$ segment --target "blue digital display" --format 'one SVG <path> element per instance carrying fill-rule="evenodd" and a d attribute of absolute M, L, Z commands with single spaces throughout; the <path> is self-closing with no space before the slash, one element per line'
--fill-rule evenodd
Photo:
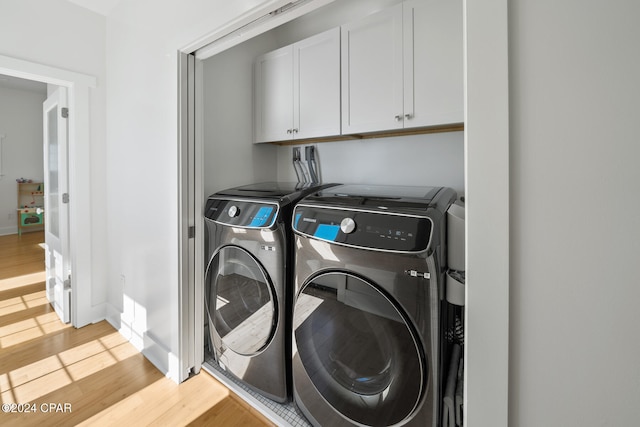
<path fill-rule="evenodd" d="M 318 238 L 331 241 L 335 241 L 336 238 L 340 229 L 340 225 L 319 224 L 315 231 L 314 236 Z"/>
<path fill-rule="evenodd" d="M 302 215 L 301 213 L 296 213 L 294 222 L 294 226 L 297 230 L 298 224 L 298 223 Z"/>
<path fill-rule="evenodd" d="M 253 218 L 249 226 L 254 227 L 260 227 L 264 226 L 269 218 L 273 212 L 274 208 L 269 206 L 262 206 Z"/>

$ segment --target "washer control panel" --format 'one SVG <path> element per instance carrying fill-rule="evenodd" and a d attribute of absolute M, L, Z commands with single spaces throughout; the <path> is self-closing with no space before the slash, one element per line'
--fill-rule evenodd
<path fill-rule="evenodd" d="M 380 250 L 408 252 L 419 252 L 427 249 L 431 238 L 432 222 L 428 217 L 424 217 L 351 210 L 345 210 L 298 205 L 295 209 L 293 217 L 293 227 L 296 232 L 314 238 L 330 242 Z"/>
<path fill-rule="evenodd" d="M 271 203 L 218 199 L 209 198 L 205 207 L 205 218 L 222 224 L 250 228 L 270 228 L 275 222 L 278 211 L 278 206 Z"/>

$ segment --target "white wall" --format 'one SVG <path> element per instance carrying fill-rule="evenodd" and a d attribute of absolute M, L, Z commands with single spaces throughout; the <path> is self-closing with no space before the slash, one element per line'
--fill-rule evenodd
<path fill-rule="evenodd" d="M 91 157 L 91 200 L 74 200 L 86 207 L 86 215 L 91 216 L 91 283 L 84 283 L 81 285 L 91 287 L 92 317 L 91 321 L 103 318 L 106 299 L 105 264 L 106 251 L 105 202 L 106 177 L 105 170 L 105 99 L 106 95 L 105 78 L 105 18 L 63 0 L 3 0 L 0 9 L 0 55 L 96 77 L 98 86 L 90 91 L 90 139 L 81 143 L 90 145 Z"/>
<path fill-rule="evenodd" d="M 17 219 L 16 215 L 17 201 L 17 188 L 16 179 L 20 178 L 31 179 L 35 182 L 42 181 L 44 176 L 43 163 L 43 143 L 42 139 L 43 131 L 42 105 L 46 97 L 46 88 L 43 84 L 42 91 L 20 90 L 0 87 L 0 135 L 5 135 L 2 150 L 2 172 L 4 176 L 0 177 L 0 235 L 17 233 Z"/>
<path fill-rule="evenodd" d="M 464 194 L 464 150 L 463 131 L 443 133 L 345 141 L 330 142 L 314 144 L 316 148 L 316 155 L 323 182 L 349 183 L 359 183 L 389 185 L 445 186 L 452 187 L 460 196 Z M 296 181 L 296 176 L 292 164 L 292 146 L 278 147 L 278 179 L 282 181 Z"/>
<path fill-rule="evenodd" d="M 256 182 L 277 180 L 277 171 L 276 146 L 268 144 L 253 144 L 253 60 L 258 55 L 276 48 L 275 40 L 268 35 L 249 40 L 242 44 L 221 53 L 203 62 L 204 154 L 204 179 L 203 188 L 205 197 L 223 189 Z"/>
<path fill-rule="evenodd" d="M 612 426 L 637 425 L 640 419 L 640 368 L 639 311 L 640 291 L 637 264 L 640 248 L 640 180 L 638 130 L 640 87 L 640 57 L 638 53 L 640 2 L 621 0 L 607 2 L 514 0 L 510 2 L 511 174 L 511 218 L 510 387 L 509 424 L 515 426 Z"/>

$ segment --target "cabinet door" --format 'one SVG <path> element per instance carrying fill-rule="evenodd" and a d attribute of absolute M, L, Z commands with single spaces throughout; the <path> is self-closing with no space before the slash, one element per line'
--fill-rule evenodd
<path fill-rule="evenodd" d="M 305 138 L 336 135 L 340 135 L 340 29 L 336 28 L 319 34 L 294 44 L 293 96 L 294 100 L 294 138 Z"/>
<path fill-rule="evenodd" d="M 255 142 L 281 141 L 292 138 L 293 116 L 293 46 L 289 46 L 273 51 L 256 58 L 255 65 L 255 115 L 254 119 L 255 125 Z"/>
<path fill-rule="evenodd" d="M 405 60 L 404 75 L 404 127 L 419 127 L 464 122 L 463 105 L 463 21 L 462 0 L 407 0 L 404 7 L 404 56 Z"/>
<path fill-rule="evenodd" d="M 402 128 L 403 106 L 403 56 L 402 3 L 353 22 L 342 26 L 341 54 L 342 58 L 342 133 L 346 134 Z"/>

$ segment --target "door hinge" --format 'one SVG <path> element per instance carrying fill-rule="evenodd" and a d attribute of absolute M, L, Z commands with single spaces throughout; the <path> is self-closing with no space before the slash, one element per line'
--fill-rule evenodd
<path fill-rule="evenodd" d="M 66 204 L 69 203 L 69 194 L 67 193 L 63 193 L 62 196 L 62 202 Z"/>
<path fill-rule="evenodd" d="M 71 276 L 70 274 L 66 280 L 64 280 L 64 289 L 70 289 L 71 287 Z"/>
<path fill-rule="evenodd" d="M 195 226 L 190 226 L 188 229 L 188 238 L 190 239 L 195 238 Z"/>
<path fill-rule="evenodd" d="M 61 116 L 64 118 L 68 118 L 69 114 L 69 109 L 67 107 L 63 107 L 62 109 L 61 107 Z"/>

